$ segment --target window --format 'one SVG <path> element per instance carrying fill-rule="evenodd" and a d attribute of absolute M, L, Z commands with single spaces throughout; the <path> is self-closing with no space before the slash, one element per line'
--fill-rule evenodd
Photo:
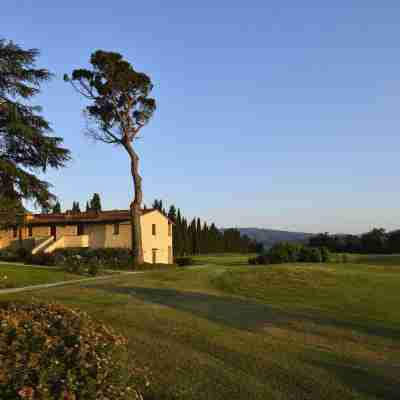
<path fill-rule="evenodd" d="M 172 236 L 172 225 L 170 222 L 168 225 L 168 236 Z"/>
<path fill-rule="evenodd" d="M 119 223 L 115 223 L 114 225 L 114 229 L 113 234 L 115 235 L 119 235 L 120 231 L 120 227 Z"/>
<path fill-rule="evenodd" d="M 29 225 L 28 228 L 28 236 L 31 237 L 33 236 L 33 229 L 32 225 Z"/>
<path fill-rule="evenodd" d="M 157 249 L 152 249 L 152 263 L 155 264 L 157 263 Z"/>
<path fill-rule="evenodd" d="M 152 235 L 155 236 L 156 234 L 156 224 L 152 224 Z"/>
<path fill-rule="evenodd" d="M 13 228 L 13 237 L 16 238 L 18 234 L 18 229 L 15 225 Z"/>

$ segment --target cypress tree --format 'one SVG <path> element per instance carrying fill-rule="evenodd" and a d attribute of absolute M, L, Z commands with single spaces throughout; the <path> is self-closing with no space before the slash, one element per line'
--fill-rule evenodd
<path fill-rule="evenodd" d="M 182 222 L 183 244 L 182 251 L 183 249 L 183 255 L 186 255 L 191 253 L 191 245 L 190 234 L 187 219 L 183 217 Z"/>
<path fill-rule="evenodd" d="M 90 202 L 90 210 L 93 211 L 97 212 L 101 212 L 102 209 L 100 196 L 98 193 L 94 193 L 94 194 Z"/>
<path fill-rule="evenodd" d="M 184 238 L 183 227 L 180 209 L 178 209 L 176 218 L 176 222 L 174 228 L 173 243 L 174 241 L 174 253 L 178 256 L 182 256 L 184 252 Z"/>
<path fill-rule="evenodd" d="M 176 209 L 174 205 L 171 205 L 168 212 L 168 217 L 174 222 L 176 222 Z"/>
<path fill-rule="evenodd" d="M 74 201 L 73 203 L 72 210 L 73 213 L 79 213 L 81 212 L 79 203 L 78 201 Z"/>
<path fill-rule="evenodd" d="M 52 212 L 56 214 L 57 213 L 61 213 L 61 205 L 59 201 L 57 201 L 54 206 L 52 210 Z"/>
<path fill-rule="evenodd" d="M 196 250 L 196 254 L 200 254 L 202 251 L 202 231 L 200 218 L 197 218 L 196 229 L 195 231 L 197 248 Z"/>
<path fill-rule="evenodd" d="M 176 209 L 175 205 L 171 205 L 167 214 L 170 219 L 175 223 L 173 229 L 173 249 L 175 256 L 182 256 L 192 254 L 200 254 L 226 252 L 256 252 L 260 247 L 258 243 L 249 239 L 247 236 L 241 236 L 240 231 L 236 229 L 227 229 L 223 231 L 219 230 L 213 222 L 210 226 L 205 222 L 202 224 L 200 218 L 196 217 L 188 224 L 187 220 L 182 214 L 180 209 Z M 159 209 L 163 209 L 161 200 L 156 199 L 153 204 L 153 208 Z"/>

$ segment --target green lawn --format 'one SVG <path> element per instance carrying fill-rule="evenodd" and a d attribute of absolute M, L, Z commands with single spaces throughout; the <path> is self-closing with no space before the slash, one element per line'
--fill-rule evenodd
<path fill-rule="evenodd" d="M 207 255 L 195 256 L 193 258 L 196 264 L 209 264 L 213 265 L 232 266 L 241 266 L 248 265 L 248 261 L 249 257 L 254 257 L 255 254 L 215 254 L 211 255 Z"/>
<path fill-rule="evenodd" d="M 390 267 L 355 264 L 299 265 L 252 267 L 243 265 L 247 257 L 230 255 L 224 260 L 222 256 L 204 257 L 201 261 L 208 266 L 192 269 L 179 269 L 113 278 L 109 281 L 44 290 L 33 293 L 36 299 L 59 302 L 86 310 L 95 317 L 107 322 L 129 337 L 131 355 L 151 370 L 151 399 L 371 399 L 400 399 L 400 262 Z M 1 296 L 0 301 L 13 299 L 31 301 L 32 293 Z"/>
<path fill-rule="evenodd" d="M 0 263 L 0 289 L 14 288 L 40 284 L 52 283 L 69 280 L 82 278 L 82 276 L 71 274 L 56 268 L 48 269 L 23 265 L 18 265 L 4 264 Z"/>

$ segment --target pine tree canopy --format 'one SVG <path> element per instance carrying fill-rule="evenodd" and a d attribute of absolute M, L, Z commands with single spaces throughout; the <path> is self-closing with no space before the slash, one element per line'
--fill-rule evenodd
<path fill-rule="evenodd" d="M 149 96 L 153 86 L 150 79 L 146 74 L 135 71 L 131 64 L 122 58 L 122 54 L 98 50 L 92 54 L 90 61 L 92 69 L 75 69 L 71 76 L 64 75 L 64 80 L 70 83 L 79 93 L 92 102 L 85 110 L 88 122 L 94 124 L 93 128 L 88 128 L 87 134 L 95 139 L 103 142 L 123 145 L 134 140 L 141 129 L 151 118 L 156 108 L 156 101 Z"/>
<path fill-rule="evenodd" d="M 49 124 L 40 114 L 42 107 L 30 105 L 31 99 L 40 92 L 40 85 L 49 80 L 52 75 L 45 69 L 35 68 L 35 63 L 40 51 L 34 49 L 24 50 L 12 42 L 0 40 L 0 199 L 3 209 L 7 208 L 11 212 L 16 210 L 16 205 L 21 206 L 22 200 L 29 200 L 48 210 L 56 198 L 50 191 L 51 184 L 37 177 L 37 173 L 44 172 L 49 168 L 62 168 L 70 158 L 70 152 L 62 146 L 63 140 L 59 137 L 52 136 Z"/>

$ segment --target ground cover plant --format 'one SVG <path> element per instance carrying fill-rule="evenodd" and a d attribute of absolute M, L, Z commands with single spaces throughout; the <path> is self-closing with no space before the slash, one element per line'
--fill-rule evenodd
<path fill-rule="evenodd" d="M 128 353 L 151 370 L 149 399 L 327 399 L 397 400 L 400 389 L 400 322 L 398 290 L 400 286 L 400 258 L 397 265 L 372 265 L 351 262 L 336 264 L 300 263 L 253 267 L 247 266 L 247 255 L 228 255 L 225 261 L 223 256 L 196 257 L 198 268 L 178 268 L 167 271 L 120 277 L 101 282 L 34 292 L 41 301 L 54 301 L 86 310 L 93 318 L 103 320 L 129 339 Z M 17 295 L 2 295 L 0 302 L 17 298 L 21 301 L 31 302 L 32 294 L 26 293 Z"/>

